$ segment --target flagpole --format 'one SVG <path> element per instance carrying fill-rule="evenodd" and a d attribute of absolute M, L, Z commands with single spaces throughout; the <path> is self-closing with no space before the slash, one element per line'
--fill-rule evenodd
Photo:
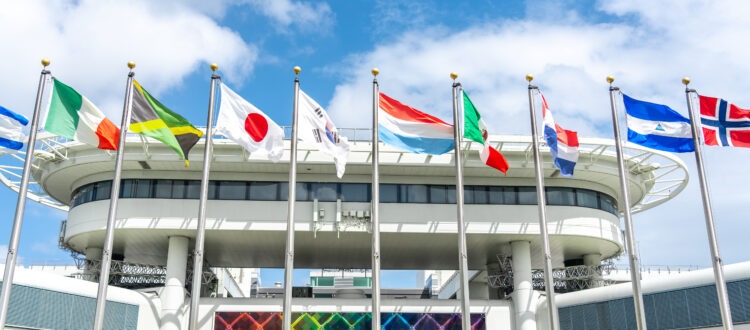
<path fill-rule="evenodd" d="M 284 330 L 291 330 L 291 306 L 294 263 L 294 239 L 295 235 L 294 228 L 294 209 L 296 197 L 296 176 L 297 154 L 297 135 L 298 115 L 299 75 L 302 69 L 298 66 L 295 66 L 293 70 L 295 74 L 294 86 L 293 109 L 293 117 L 291 142 L 290 162 L 288 190 L 288 211 L 285 261 L 284 282 L 283 311 L 282 318 Z"/>
<path fill-rule="evenodd" d="M 26 199 L 31 171 L 31 168 L 37 133 L 40 110 L 47 77 L 51 73 L 47 69 L 50 63 L 49 59 L 44 58 L 40 61 L 43 66 L 40 76 L 34 110 L 32 117 L 23 170 L 19 189 L 16 209 L 6 258 L 2 288 L 2 292 L 0 295 L 0 329 L 4 329 L 6 323 L 8 307 L 14 274 L 17 261 L 17 252 L 20 238 Z"/>
<path fill-rule="evenodd" d="M 218 68 L 218 64 L 211 64 L 210 67 L 212 71 L 210 89 L 206 130 L 206 138 L 204 152 L 204 157 L 199 207 L 199 212 L 194 254 L 190 312 L 189 329 L 193 330 L 198 329 L 198 316 L 199 300 L 201 292 L 204 247 L 205 243 L 206 214 L 209 180 L 209 174 L 212 155 L 213 125 L 216 86 L 221 77 L 215 73 Z"/>
<path fill-rule="evenodd" d="M 454 71 L 449 75 L 453 81 L 452 95 L 453 101 L 454 143 L 454 153 L 456 178 L 457 225 L 459 268 L 460 292 L 459 291 L 462 316 L 462 329 L 467 330 L 471 330 L 470 307 L 470 300 L 468 280 L 468 269 L 466 238 L 464 218 L 464 192 L 461 156 L 461 136 L 460 136 L 457 93 L 460 83 L 456 82 L 458 75 Z"/>
<path fill-rule="evenodd" d="M 110 204 L 106 227 L 104 246 L 102 252 L 102 256 L 94 322 L 92 329 L 97 330 L 102 329 L 105 315 L 105 306 L 108 286 L 114 236 L 114 231 L 117 207 L 119 199 L 122 166 L 127 133 L 131 115 L 132 97 L 132 91 L 134 75 L 133 69 L 137 65 L 133 62 L 128 62 L 128 66 L 130 70 L 127 81 L 124 106 L 120 128 L 120 134 L 111 191 Z"/>
<path fill-rule="evenodd" d="M 371 295 L 372 299 L 371 318 L 371 329 L 380 329 L 381 320 L 380 315 L 380 290 L 381 286 L 380 279 L 380 270 L 381 266 L 380 253 L 380 232 L 379 209 L 379 138 L 378 125 L 379 121 L 378 117 L 379 109 L 379 87 L 377 79 L 379 71 L 376 67 L 371 70 L 373 77 L 373 112 L 372 135 L 372 161 L 371 212 L 372 236 L 372 286 Z"/>
<path fill-rule="evenodd" d="M 690 93 L 698 93 L 693 89 L 687 88 L 690 81 L 686 76 L 682 81 L 685 86 L 685 91 L 693 140 L 694 142 L 696 163 L 701 190 L 706 226 L 712 259 L 712 263 L 723 328 L 727 330 L 733 329 L 733 324 L 726 285 L 723 270 L 712 213 L 712 210 L 704 166 L 699 132 L 690 96 Z"/>
<path fill-rule="evenodd" d="M 623 210 L 625 227 L 626 243 L 626 247 L 628 251 L 635 312 L 636 324 L 638 330 L 645 330 L 647 325 L 646 321 L 640 280 L 639 261 L 636 251 L 630 206 L 630 198 L 623 156 L 623 150 L 619 127 L 618 118 L 615 102 L 615 93 L 621 90 L 617 87 L 611 86 L 614 80 L 614 76 L 607 76 L 607 81 L 610 85 L 609 89 L 616 151 L 617 157 L 622 199 L 621 205 Z"/>
<path fill-rule="evenodd" d="M 541 240 L 544 256 L 544 274 L 545 290 L 547 297 L 547 304 L 550 329 L 554 330 L 559 328 L 559 319 L 555 301 L 554 282 L 553 276 L 552 261 L 547 224 L 546 209 L 546 197 L 544 187 L 544 177 L 539 146 L 535 108 L 535 104 L 533 98 L 533 91 L 539 88 L 531 84 L 533 77 L 531 74 L 527 74 L 525 79 L 529 82 L 528 89 L 533 151 L 535 167 L 536 184 L 540 232 Z"/>

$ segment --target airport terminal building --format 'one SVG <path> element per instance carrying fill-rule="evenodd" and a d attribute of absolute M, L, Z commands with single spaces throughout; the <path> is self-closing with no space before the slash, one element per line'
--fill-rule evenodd
<path fill-rule="evenodd" d="M 488 140 L 504 154 L 511 166 L 506 176 L 479 161 L 480 144 L 464 142 L 462 160 L 449 153 L 438 156 L 405 153 L 381 144 L 379 153 L 381 258 L 383 270 L 415 270 L 424 279 L 423 288 L 382 289 L 381 316 L 384 329 L 460 329 L 460 305 L 455 296 L 459 288 L 455 188 L 455 161 L 463 163 L 471 317 L 472 329 L 546 329 L 548 325 L 542 271 L 543 265 L 531 138 L 527 136 L 493 136 Z M 191 151 L 189 168 L 168 146 L 132 134 L 127 139 L 114 237 L 113 260 L 105 321 L 105 329 L 187 329 L 190 300 L 192 254 L 196 232 L 204 139 Z M 288 201 L 289 139 L 281 162 L 273 163 L 222 137 L 215 136 L 211 166 L 199 319 L 200 329 L 280 329 L 283 290 L 260 279 L 257 268 L 284 268 Z M 351 148 L 344 178 L 337 179 L 332 158 L 301 142 L 298 147 L 294 269 L 319 269 L 306 285 L 294 288 L 292 323 L 295 329 L 370 329 L 371 205 L 372 148 L 369 130 L 343 130 L 350 139 Z M 548 225 L 561 329 L 635 329 L 631 285 L 608 276 L 613 260 L 625 251 L 620 215 L 622 208 L 614 141 L 606 139 L 580 139 L 580 156 L 573 179 L 561 176 L 552 163 L 548 148 L 542 147 Z M 69 212 L 61 224 L 60 245 L 78 257 L 80 269 L 72 278 L 26 270 L 18 270 L 9 306 L 8 325 L 24 329 L 82 329 L 91 327 L 116 154 L 42 133 L 39 138 L 33 164 L 34 187 L 29 198 Z M 699 271 L 643 282 L 648 328 L 659 329 L 718 327 L 720 320 L 711 274 Z M 681 192 L 687 184 L 688 171 L 679 157 L 627 144 L 625 155 L 632 211 L 639 212 L 659 206 Z M 737 328 L 750 321 L 750 263 L 726 267 L 731 307 Z M 7 165 L 0 179 L 10 188 L 18 190 L 17 168 Z M 163 290 L 166 283 L 179 283 L 184 291 Z M 19 159 L 6 154 L 0 158 L 4 165 Z"/>

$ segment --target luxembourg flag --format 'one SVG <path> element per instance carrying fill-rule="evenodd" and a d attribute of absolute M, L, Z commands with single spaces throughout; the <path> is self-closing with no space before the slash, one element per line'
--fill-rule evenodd
<path fill-rule="evenodd" d="M 437 155 L 446 153 L 454 149 L 453 126 L 435 117 L 403 104 L 380 92 L 379 97 L 379 140 L 399 149 L 413 153 L 419 153 Z"/>
<path fill-rule="evenodd" d="M 577 132 L 564 129 L 555 123 L 554 119 L 544 96 L 540 93 L 542 99 L 544 130 L 544 137 L 550 149 L 555 164 L 560 170 L 560 174 L 567 177 L 572 177 L 579 154 L 578 148 L 579 146 Z"/>

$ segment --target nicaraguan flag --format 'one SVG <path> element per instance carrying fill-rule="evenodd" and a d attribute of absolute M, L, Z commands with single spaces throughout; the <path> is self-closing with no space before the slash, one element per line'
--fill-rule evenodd
<path fill-rule="evenodd" d="M 579 144 L 577 132 L 564 129 L 556 123 L 548 106 L 545 97 L 540 93 L 542 99 L 544 127 L 544 137 L 546 142 L 550 149 L 551 154 L 554 160 L 554 164 L 559 168 L 560 172 L 563 176 L 569 177 L 573 176 L 575 166 L 579 156 Z"/>
<path fill-rule="evenodd" d="M 692 137 L 690 121 L 672 109 L 665 105 L 646 102 L 634 99 L 624 94 L 623 99 L 627 114 L 628 141 L 647 147 L 654 149 L 671 152 L 691 152 L 695 150 Z"/>
<path fill-rule="evenodd" d="M 379 114 L 378 133 L 380 141 L 407 152 L 437 155 L 446 153 L 454 149 L 453 126 L 437 118 L 406 105 L 380 92 L 379 99 Z"/>
<path fill-rule="evenodd" d="M 13 150 L 20 150 L 23 146 L 25 135 L 22 131 L 23 127 L 28 124 L 28 119 L 21 115 L 13 112 L 1 106 L 0 107 L 0 148 L 5 148 Z"/>

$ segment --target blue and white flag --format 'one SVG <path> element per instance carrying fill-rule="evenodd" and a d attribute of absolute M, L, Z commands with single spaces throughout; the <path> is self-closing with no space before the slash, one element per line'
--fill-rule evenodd
<path fill-rule="evenodd" d="M 0 148 L 5 148 L 15 150 L 20 150 L 23 146 L 25 135 L 22 130 L 28 123 L 28 119 L 1 106 L 0 107 Z"/>
<path fill-rule="evenodd" d="M 692 137 L 690 121 L 672 109 L 665 105 L 646 102 L 634 99 L 624 94 L 623 99 L 627 114 L 628 141 L 650 148 L 670 152 L 691 152 L 695 150 Z"/>

